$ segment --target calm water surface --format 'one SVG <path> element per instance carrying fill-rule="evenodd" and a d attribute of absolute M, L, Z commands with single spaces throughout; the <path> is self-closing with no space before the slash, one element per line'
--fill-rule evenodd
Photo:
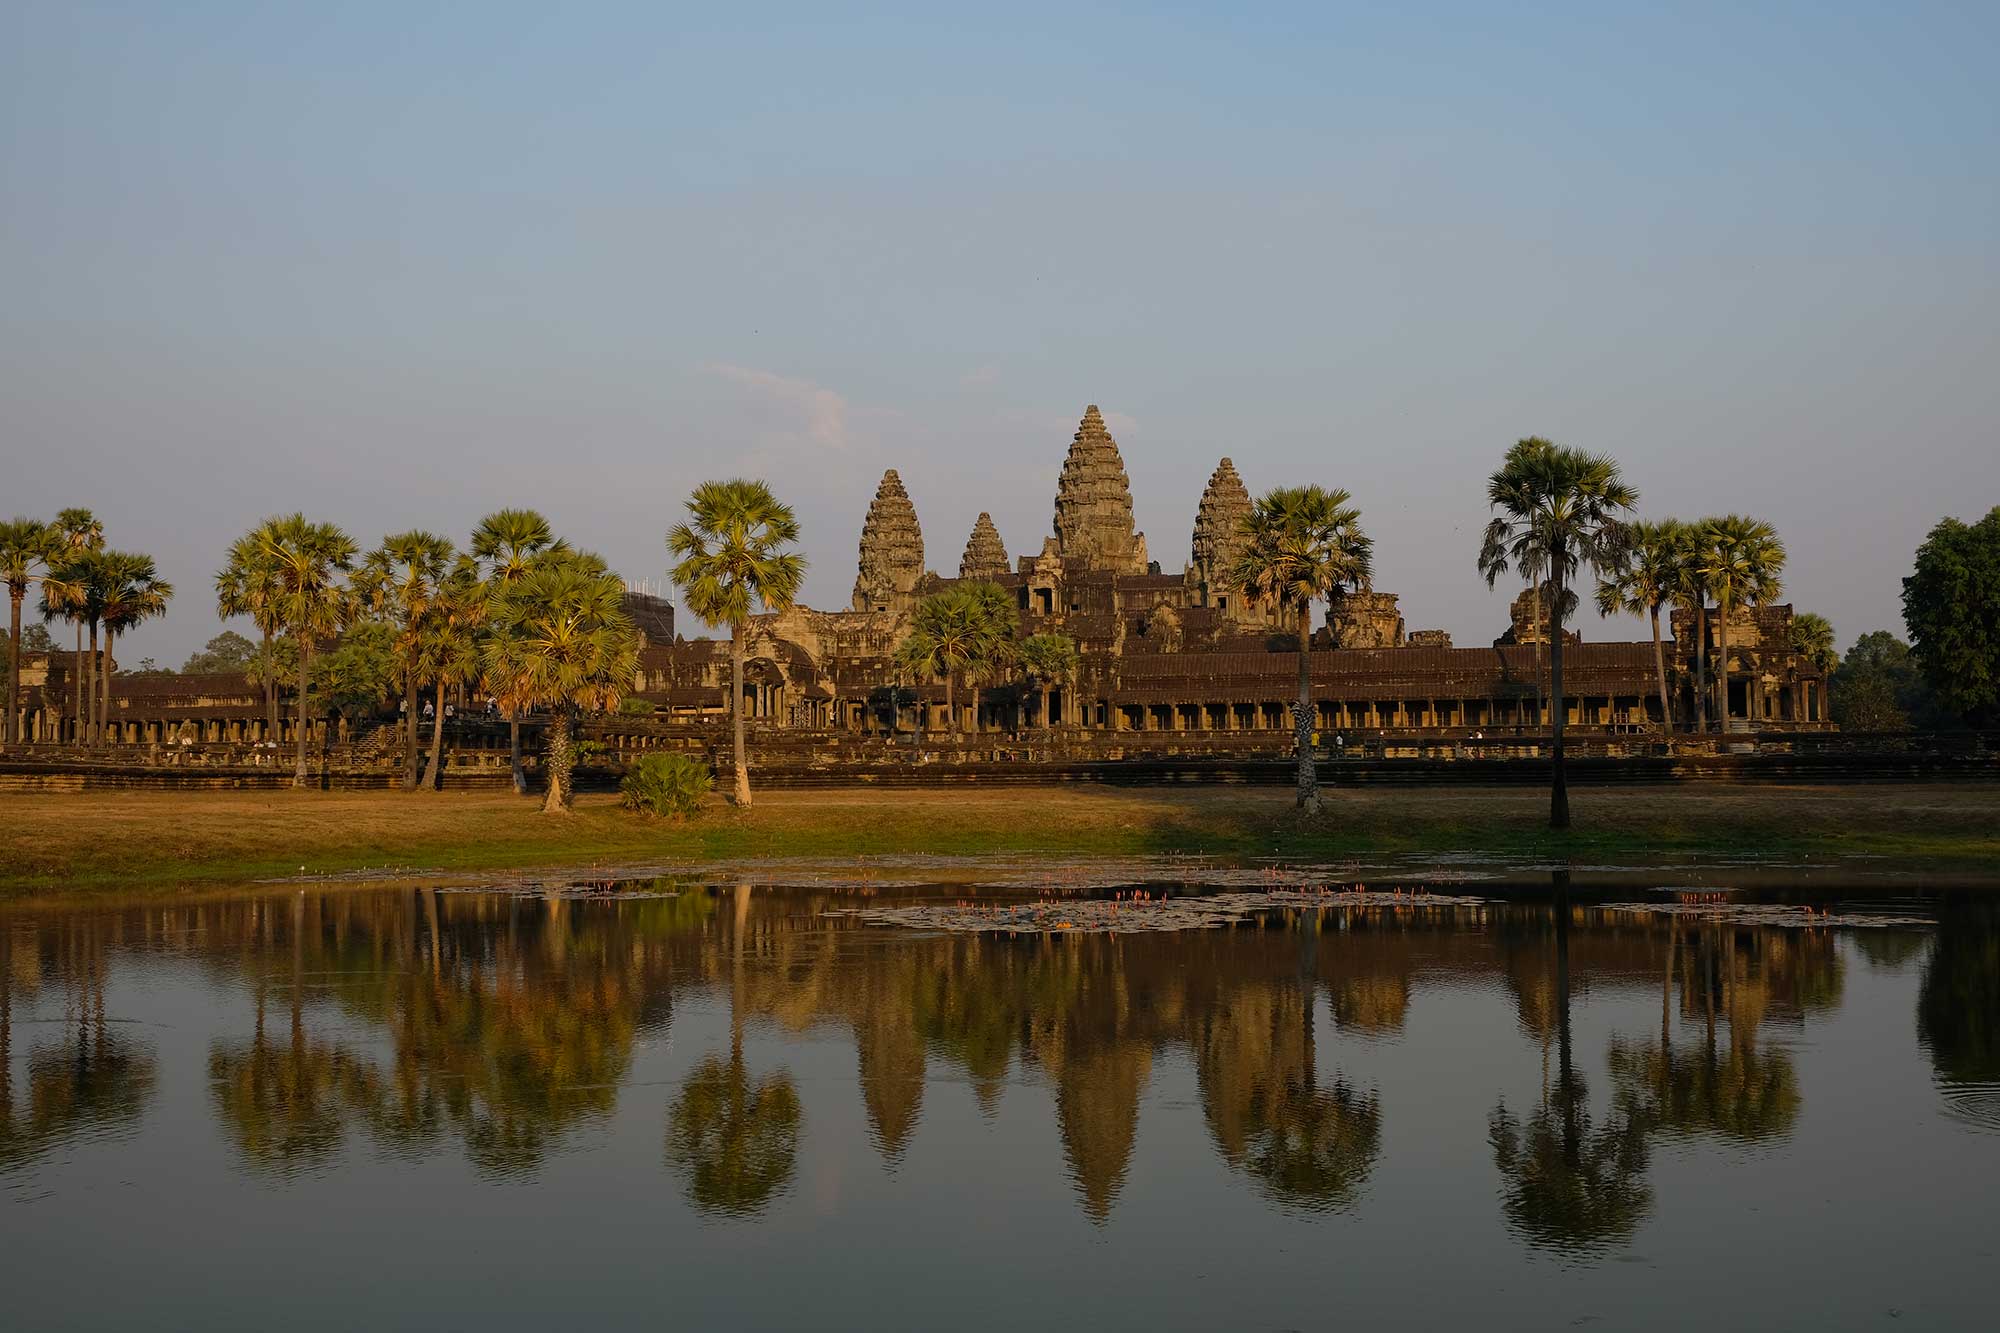
<path fill-rule="evenodd" d="M 1556 1327 L 1991 1327 L 2000 1245 L 2000 914 L 1977 897 L 1844 904 L 1935 921 L 1899 929 L 1730 925 L 1551 899 L 1467 908 L 1288 910 L 1231 929 L 1137 936 L 991 938 L 872 927 L 824 914 L 854 899 L 825 891 L 692 886 L 674 896 L 595 899 L 448 892 L 272 889 L 205 903 L 0 913 L 0 1257 L 9 1327 L 570 1327 L 588 1321 L 706 1327 L 1010 1328 Z"/>

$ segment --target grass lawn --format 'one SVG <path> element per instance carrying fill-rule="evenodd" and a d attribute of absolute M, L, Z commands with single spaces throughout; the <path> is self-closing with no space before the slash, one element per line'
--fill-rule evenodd
<path fill-rule="evenodd" d="M 287 875 L 406 869 L 454 871 L 785 856 L 832 859 L 894 854 L 954 856 L 1042 852 L 1061 857 L 1179 853 L 1342 861 L 1427 853 L 1503 861 L 1563 859 L 1639 866 L 1689 856 L 1838 860 L 1875 869 L 1931 869 L 1961 878 L 2000 878 L 2000 785 L 1674 786 L 1573 790 L 1575 829 L 1561 838 L 1546 831 L 1546 793 L 1517 788 L 1355 788 L 1332 792 L 1326 817 L 1306 822 L 1293 815 L 1288 789 L 1232 787 L 1125 789 L 1087 787 L 926 790 L 767 791 L 745 812 L 717 801 L 698 821 L 679 825 L 638 818 L 607 796 L 584 796 L 569 818 L 543 816 L 535 803 L 500 794 L 122 792 L 0 795 L 0 893 L 17 896 L 209 886 Z"/>

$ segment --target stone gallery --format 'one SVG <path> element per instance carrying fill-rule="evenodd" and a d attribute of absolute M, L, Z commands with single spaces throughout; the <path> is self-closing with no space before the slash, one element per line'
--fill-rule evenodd
<path fill-rule="evenodd" d="M 1219 742 L 1237 733 L 1278 733 L 1288 740 L 1296 688 L 1296 630 L 1227 584 L 1251 494 L 1230 458 L 1221 458 L 1194 510 L 1190 562 L 1181 573 L 1164 573 L 1136 529 L 1129 480 L 1117 445 L 1095 404 L 1087 408 L 1068 449 L 1054 501 L 1054 529 L 1035 554 L 1012 557 L 988 514 L 980 513 L 960 557 L 956 580 L 988 580 L 1010 591 L 1019 608 L 1020 636 L 1056 632 L 1075 640 L 1081 663 L 1073 681 L 987 680 L 956 691 L 959 732 L 1192 733 Z M 893 654 L 919 602 L 956 582 L 929 569 L 919 514 L 896 470 L 884 474 L 863 522 L 851 605 L 837 612 L 799 607 L 753 618 L 747 637 L 746 712 L 775 729 L 850 735 L 952 730 L 941 683 L 899 678 Z M 1311 670 L 1320 731 L 1360 739 L 1386 733 L 1515 732 L 1545 726 L 1549 710 L 1536 681 L 1546 669 L 1547 600 L 1528 590 L 1513 605 L 1512 623 L 1491 646 L 1456 648 L 1443 630 L 1407 631 L 1396 594 L 1365 588 L 1336 599 L 1315 634 Z M 1824 675 L 1791 647 L 1789 605 L 1731 610 L 1731 722 L 1754 729 L 1827 727 Z M 1567 720 L 1578 729 L 1637 732 L 1657 728 L 1661 709 L 1651 642 L 1586 643 L 1566 630 Z M 643 652 L 640 692 L 667 717 L 695 719 L 728 711 L 729 657 L 723 640 L 678 640 Z M 1691 717 L 1696 618 L 1676 612 L 1666 662 L 1680 716 Z M 1713 654 L 1717 616 L 1707 616 Z"/>
<path fill-rule="evenodd" d="M 1231 459 L 1221 458 L 1192 513 L 1191 559 L 1182 573 L 1163 573 L 1136 527 L 1129 481 L 1117 444 L 1095 405 L 1087 408 L 1070 444 L 1054 500 L 1053 529 L 1033 555 L 1012 556 L 988 513 L 979 514 L 952 578 L 929 569 L 919 514 L 897 471 L 885 472 L 863 521 L 850 606 L 832 612 L 803 607 L 753 617 L 746 632 L 745 714 L 765 739 L 856 743 L 929 735 L 1039 737 L 1079 752 L 1165 745 L 1180 753 L 1281 747 L 1290 743 L 1296 683 L 1296 628 L 1227 584 L 1251 495 Z M 1334 600 L 1314 635 L 1311 674 L 1322 741 L 1426 738 L 1499 741 L 1540 732 L 1547 724 L 1547 597 L 1529 589 L 1513 602 L 1511 623 L 1490 646 L 1456 648 L 1443 630 L 1408 631 L 1395 594 L 1364 587 Z M 1078 669 L 1068 680 L 986 679 L 961 682 L 950 705 L 942 682 L 905 677 L 894 659 L 920 601 L 967 579 L 1002 586 L 1019 606 L 1019 635 L 1064 634 L 1077 645 Z M 635 592 L 626 603 L 642 639 L 635 696 L 653 705 L 651 716 L 610 718 L 596 728 L 614 743 L 656 744 L 663 732 L 713 730 L 729 713 L 728 640 L 680 636 L 671 603 Z M 241 675 L 116 677 L 105 739 L 113 744 L 244 743 L 290 739 L 296 724 L 288 707 L 271 737 L 261 690 Z M 1731 730 L 1829 730 L 1825 675 L 1792 647 L 1789 605 L 1731 609 L 1728 631 Z M 1566 722 L 1586 738 L 1653 733 L 1662 718 L 1652 642 L 1588 642 L 1566 629 Z M 64 726 L 70 653 L 26 658 L 27 735 L 48 740 Z M 1697 619 L 1685 609 L 1674 611 L 1664 657 L 1678 724 L 1693 718 Z M 1719 615 L 1705 616 L 1713 671 Z"/>

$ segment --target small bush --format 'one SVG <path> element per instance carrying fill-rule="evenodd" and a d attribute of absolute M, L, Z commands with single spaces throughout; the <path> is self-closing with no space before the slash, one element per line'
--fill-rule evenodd
<path fill-rule="evenodd" d="M 683 819 L 696 817 L 713 784 L 712 772 L 703 762 L 683 754 L 650 754 L 639 759 L 628 770 L 620 784 L 624 807 L 668 818 Z"/>
<path fill-rule="evenodd" d="M 619 711 L 622 716 L 649 717 L 656 713 L 656 705 L 651 700 L 628 696 L 621 700 Z"/>

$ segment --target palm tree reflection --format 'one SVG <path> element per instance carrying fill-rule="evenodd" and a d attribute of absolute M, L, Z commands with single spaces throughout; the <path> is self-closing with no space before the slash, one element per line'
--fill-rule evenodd
<path fill-rule="evenodd" d="M 799 1097 L 787 1072 L 777 1070 L 752 1084 L 743 1058 L 744 948 L 749 925 L 750 885 L 736 887 L 732 932 L 730 1056 L 727 1060 L 708 1054 L 687 1077 L 668 1112 L 666 1151 L 668 1165 L 682 1176 L 689 1199 L 700 1210 L 727 1216 L 754 1216 L 789 1187 L 794 1173 L 802 1113 Z"/>
<path fill-rule="evenodd" d="M 1540 1105 L 1524 1119 L 1511 1115 L 1501 1103 L 1489 1118 L 1489 1140 L 1502 1180 L 1502 1210 L 1510 1226 L 1532 1245 L 1583 1256 L 1630 1238 L 1650 1208 L 1651 1192 L 1644 1179 L 1648 1156 L 1644 1125 L 1633 1114 L 1616 1110 L 1600 1122 L 1591 1117 L 1587 1084 L 1573 1065 L 1571 1037 L 1569 943 L 1572 908 L 1568 895 L 1568 873 L 1555 871 L 1553 1012 L 1558 1061 L 1553 1089 L 1545 1077 Z"/>
<path fill-rule="evenodd" d="M 69 1038 L 31 1046 L 25 1061 L 25 1089 L 16 1091 L 13 1074 L 13 930 L 0 922 L 0 1171 L 26 1165 L 57 1145 L 83 1137 L 122 1131 L 138 1123 L 156 1088 L 158 1066 L 150 1049 L 121 1035 L 107 1015 L 105 1003 L 106 959 L 101 938 L 94 930 L 75 930 L 66 935 L 61 963 L 70 991 L 64 1026 L 72 1029 Z"/>

